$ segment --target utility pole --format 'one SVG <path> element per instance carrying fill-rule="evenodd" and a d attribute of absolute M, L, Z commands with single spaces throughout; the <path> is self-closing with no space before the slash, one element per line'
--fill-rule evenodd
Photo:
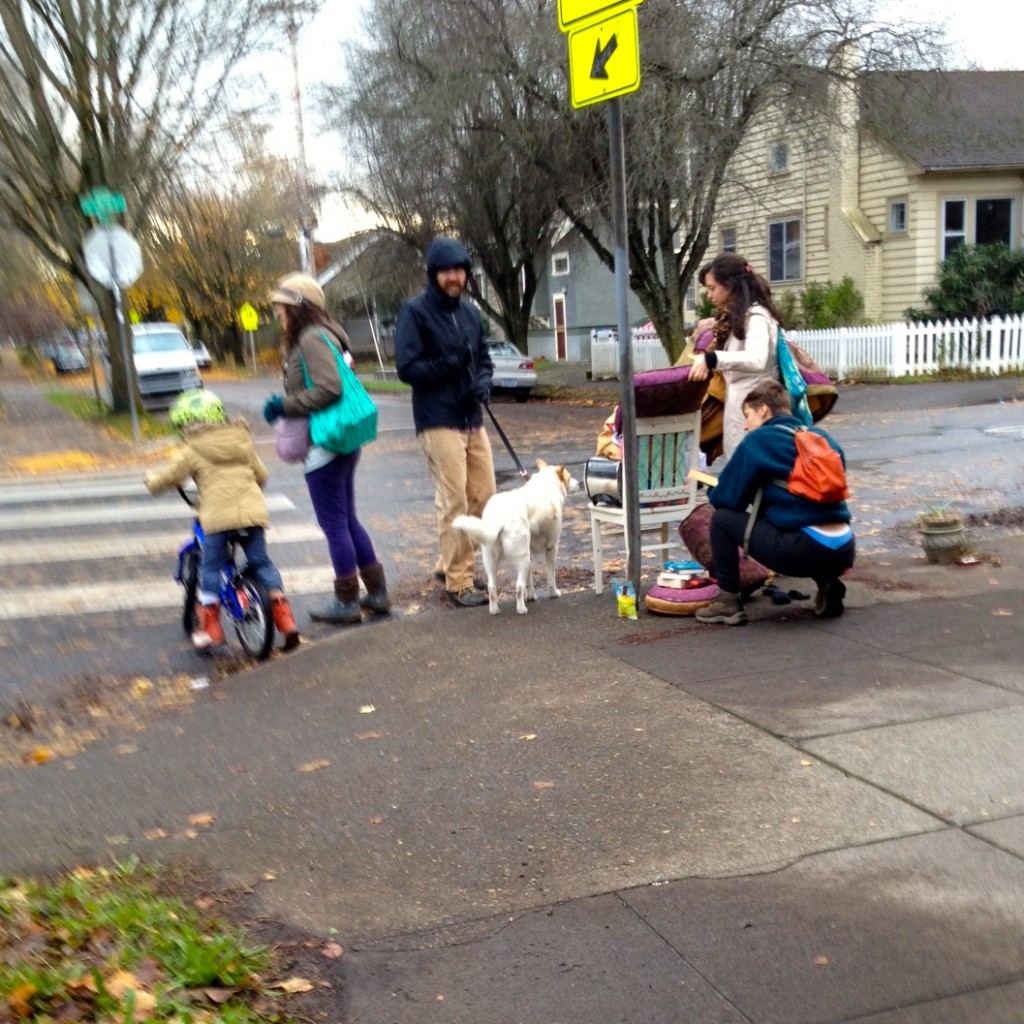
<path fill-rule="evenodd" d="M 293 100 L 295 105 L 298 151 L 299 200 L 300 205 L 299 244 L 300 266 L 303 272 L 311 275 L 315 273 L 313 254 L 313 236 L 314 226 L 310 200 L 309 178 L 306 154 L 298 55 L 298 44 L 299 24 L 296 14 L 296 5 L 291 3 L 287 7 L 287 29 L 292 63 L 294 86 Z"/>

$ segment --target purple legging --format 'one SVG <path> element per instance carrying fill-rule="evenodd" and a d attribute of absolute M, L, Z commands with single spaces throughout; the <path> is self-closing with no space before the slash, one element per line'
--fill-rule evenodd
<path fill-rule="evenodd" d="M 338 455 L 327 464 L 306 474 L 305 479 L 318 523 L 326 538 L 332 563 L 336 577 L 349 576 L 358 569 L 376 564 L 377 559 L 370 537 L 358 519 L 355 504 L 354 477 L 360 454 L 358 450 L 352 454 Z"/>

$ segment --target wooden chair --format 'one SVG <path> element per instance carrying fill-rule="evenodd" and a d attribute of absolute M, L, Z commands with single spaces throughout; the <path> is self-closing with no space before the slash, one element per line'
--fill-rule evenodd
<path fill-rule="evenodd" d="M 683 521 L 705 497 L 698 489 L 698 481 L 687 479 L 688 470 L 699 467 L 702 413 L 700 403 L 707 385 L 695 390 L 692 384 L 682 401 L 675 404 L 684 410 L 667 415 L 638 416 L 636 423 L 637 447 L 636 469 L 639 479 L 640 534 L 657 529 L 658 541 L 645 544 L 641 535 L 641 553 L 649 551 L 667 551 L 675 546 L 682 547 L 676 530 L 669 532 L 669 524 Z M 603 592 L 603 558 L 605 534 L 622 534 L 627 545 L 629 540 L 625 535 L 625 509 L 620 506 L 593 503 L 590 507 L 595 594 Z M 637 409 L 652 407 L 641 400 L 639 387 L 637 393 Z M 664 402 L 655 407 L 664 409 Z"/>

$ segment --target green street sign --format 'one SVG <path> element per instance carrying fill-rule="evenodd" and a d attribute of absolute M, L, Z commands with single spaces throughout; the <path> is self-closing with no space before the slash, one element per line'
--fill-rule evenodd
<path fill-rule="evenodd" d="M 79 202 L 83 213 L 87 216 L 95 218 L 104 224 L 108 223 L 113 215 L 126 213 L 126 204 L 123 194 L 112 191 L 104 187 L 99 187 L 91 190 L 87 194 L 80 196 Z"/>

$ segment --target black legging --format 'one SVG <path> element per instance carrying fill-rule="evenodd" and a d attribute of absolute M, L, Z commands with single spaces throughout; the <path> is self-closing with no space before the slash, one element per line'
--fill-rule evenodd
<path fill-rule="evenodd" d="M 759 517 L 751 533 L 747 553 L 770 570 L 787 576 L 813 579 L 819 586 L 840 576 L 855 563 L 855 540 L 852 536 L 843 546 L 834 549 L 823 546 L 801 529 L 781 530 Z M 740 552 L 750 513 L 716 508 L 711 521 L 710 536 L 715 576 L 720 590 L 737 595 L 740 589 L 739 564 Z"/>

